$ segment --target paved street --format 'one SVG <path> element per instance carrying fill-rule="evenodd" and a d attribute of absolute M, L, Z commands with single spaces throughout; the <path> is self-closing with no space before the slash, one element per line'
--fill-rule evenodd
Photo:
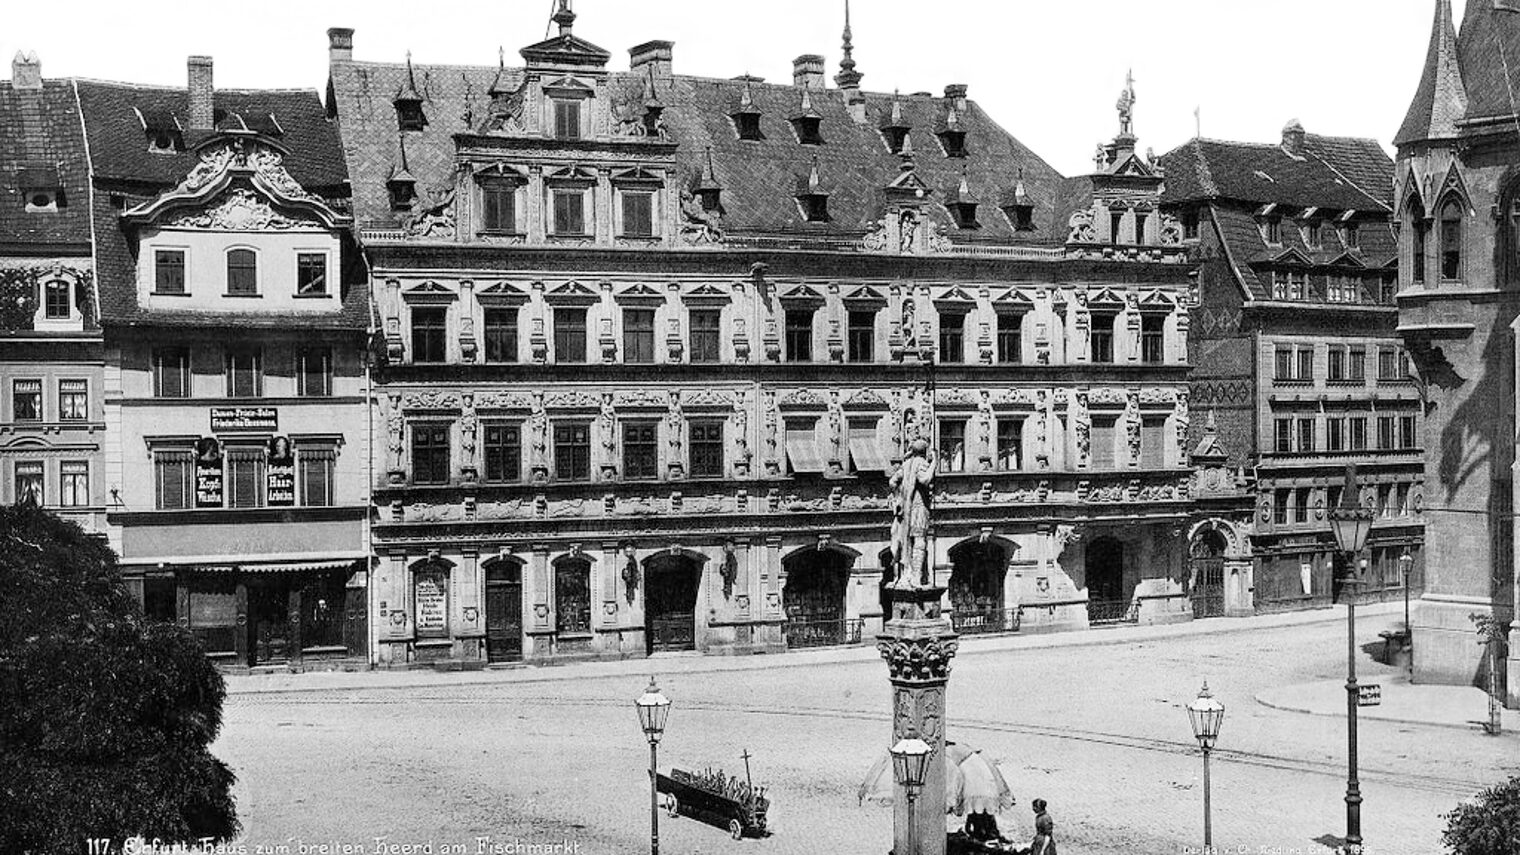
<path fill-rule="evenodd" d="M 890 848 L 890 810 L 857 804 L 855 788 L 888 739 L 886 666 L 870 659 L 810 665 L 805 657 L 765 657 L 708 669 L 688 658 L 547 669 L 534 674 L 440 675 L 426 685 L 374 688 L 412 675 L 364 675 L 370 687 L 291 692 L 252 691 L 259 678 L 238 678 L 227 703 L 225 732 L 214 748 L 240 776 L 236 793 L 249 844 L 366 844 L 458 844 L 475 853 L 479 836 L 503 846 L 570 841 L 583 853 L 632 853 L 648 846 L 647 752 L 631 705 L 652 670 L 674 702 L 660 767 L 719 767 L 743 775 L 742 749 L 752 752 L 755 780 L 772 789 L 772 838 L 734 843 L 723 832 L 687 819 L 661 819 L 662 849 L 667 852 L 882 853 Z M 1003 650 L 970 641 L 954 663 L 947 733 L 999 760 L 1019 802 L 1002 823 L 1022 840 L 1031 834 L 1029 801 L 1048 799 L 1063 853 L 1172 853 L 1201 842 L 1201 765 L 1183 708 L 1204 680 L 1228 708 L 1213 771 L 1215 843 L 1231 852 L 1325 852 L 1322 842 L 1344 833 L 1345 720 L 1266 707 L 1253 699 L 1260 692 L 1344 676 L 1345 625 L 1326 612 L 1326 621 L 1281 627 L 1254 620 L 1221 623 L 1225 631 L 1149 637 L 1094 632 L 1090 644 Z M 1361 740 L 1364 832 L 1369 855 L 1439 853 L 1441 816 L 1465 796 L 1520 770 L 1520 738 L 1512 731 L 1497 739 L 1453 728 L 1364 719 Z M 1359 623 L 1359 642 L 1370 647 L 1395 617 L 1374 616 Z M 1363 679 L 1393 679 L 1393 670 L 1361 657 Z"/>

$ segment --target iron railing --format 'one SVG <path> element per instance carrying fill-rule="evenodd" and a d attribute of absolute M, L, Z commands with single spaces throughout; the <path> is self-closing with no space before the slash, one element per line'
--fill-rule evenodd
<path fill-rule="evenodd" d="M 967 635 L 1007 633 L 1020 631 L 1022 608 L 1014 607 L 1006 609 L 973 609 L 952 611 L 949 615 L 952 625 L 958 634 Z"/>
<path fill-rule="evenodd" d="M 789 648 L 804 648 L 859 644 L 862 638 L 864 619 L 789 619 L 785 624 L 786 643 Z"/>
<path fill-rule="evenodd" d="M 1192 604 L 1193 615 L 1195 619 L 1217 617 L 1223 616 L 1225 612 L 1223 590 L 1216 588 L 1195 588 L 1189 596 Z"/>
<path fill-rule="evenodd" d="M 1139 602 L 1134 600 L 1090 600 L 1087 605 L 1089 624 L 1095 626 L 1138 622 Z"/>

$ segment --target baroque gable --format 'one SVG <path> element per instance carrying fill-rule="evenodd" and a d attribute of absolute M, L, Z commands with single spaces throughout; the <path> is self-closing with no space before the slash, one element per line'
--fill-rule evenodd
<path fill-rule="evenodd" d="M 284 168 L 282 151 L 271 143 L 239 136 L 205 146 L 195 167 L 172 189 L 123 213 L 122 219 L 129 224 L 242 231 L 309 229 L 330 230 L 347 226 L 351 219 L 304 189 Z"/>

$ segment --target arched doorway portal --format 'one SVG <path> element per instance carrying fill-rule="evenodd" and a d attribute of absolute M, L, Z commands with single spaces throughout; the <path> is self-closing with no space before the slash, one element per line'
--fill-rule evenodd
<path fill-rule="evenodd" d="M 786 617 L 785 633 L 788 648 L 814 647 L 858 642 L 860 635 L 860 621 L 846 621 L 845 598 L 849 572 L 855 555 L 834 549 L 803 549 L 794 553 L 782 562 L 787 575 L 783 590 L 783 601 Z"/>
<path fill-rule="evenodd" d="M 647 653 L 695 650 L 695 613 L 701 579 L 701 563 L 687 554 L 660 553 L 645 560 L 645 616 Z"/>
<path fill-rule="evenodd" d="M 1004 579 L 1010 551 L 997 541 L 982 541 L 974 539 L 965 541 L 951 548 L 949 553 L 952 569 L 949 581 L 949 596 L 952 610 L 951 617 L 957 631 L 966 634 L 995 632 L 1010 628 L 1004 614 Z"/>
<path fill-rule="evenodd" d="M 1087 545 L 1085 557 L 1085 579 L 1089 598 L 1088 609 L 1090 624 L 1097 624 L 1121 622 L 1129 619 L 1132 610 L 1124 587 L 1124 547 L 1121 541 L 1111 537 L 1097 537 Z"/>
<path fill-rule="evenodd" d="M 1189 593 L 1195 619 L 1221 616 L 1225 613 L 1224 572 L 1225 552 L 1228 546 L 1223 534 L 1213 528 L 1199 532 L 1189 546 L 1191 588 Z"/>
<path fill-rule="evenodd" d="M 485 564 L 485 608 L 487 660 L 492 663 L 521 660 L 523 654 L 522 601 L 523 594 L 521 564 L 502 558 Z"/>

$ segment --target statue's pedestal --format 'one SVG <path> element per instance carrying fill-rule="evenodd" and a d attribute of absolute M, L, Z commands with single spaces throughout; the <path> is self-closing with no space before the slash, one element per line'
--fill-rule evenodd
<path fill-rule="evenodd" d="M 906 788 L 898 781 L 894 789 L 894 855 L 944 855 L 946 845 L 944 815 L 946 780 L 945 755 L 945 696 L 951 661 L 957 650 L 959 640 L 947 617 L 941 614 L 942 586 L 917 589 L 891 589 L 891 612 L 878 639 L 878 649 L 888 665 L 893 691 L 892 745 L 901 739 L 916 738 L 930 744 L 932 751 L 910 823 Z"/>

